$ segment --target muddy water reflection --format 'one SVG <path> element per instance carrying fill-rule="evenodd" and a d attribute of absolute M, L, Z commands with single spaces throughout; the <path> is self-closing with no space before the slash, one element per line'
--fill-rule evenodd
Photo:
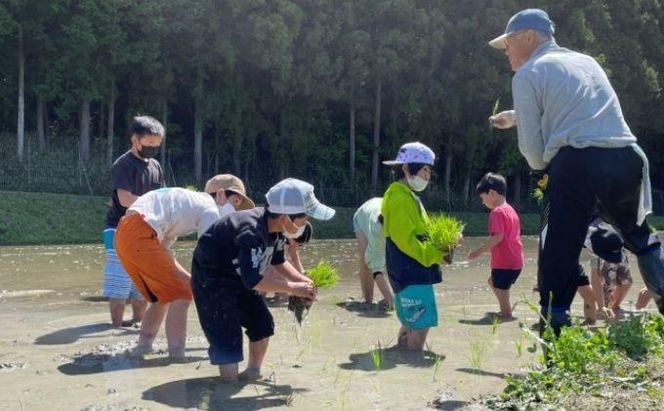
<path fill-rule="evenodd" d="M 336 289 L 322 291 L 302 327 L 296 326 L 292 314 L 282 306 L 271 307 L 278 330 L 271 341 L 264 369 L 265 381 L 247 385 L 219 385 L 214 378 L 217 371 L 207 361 L 206 344 L 193 308 L 189 318 L 187 361 L 173 364 L 162 351 L 139 359 L 128 357 L 125 351 L 135 343 L 137 329 L 114 329 L 108 326 L 107 304 L 99 297 L 103 270 L 103 247 L 95 246 L 0 247 L 0 374 L 0 409 L 43 409 L 46 403 L 53 409 L 117 409 L 134 408 L 249 409 L 292 406 L 296 409 L 421 409 L 436 396 L 452 407 L 481 394 L 499 391 L 504 385 L 504 373 L 518 371 L 533 361 L 533 355 L 517 348 L 527 346 L 517 322 L 534 323 L 536 315 L 522 304 L 514 311 L 519 320 L 493 326 L 484 313 L 497 310 L 495 299 L 486 285 L 488 256 L 470 264 L 459 262 L 444 268 L 444 283 L 436 286 L 441 325 L 430 332 L 427 351 L 416 355 L 391 348 L 399 325 L 394 315 L 377 310 L 363 311 L 350 299 L 360 297 L 355 244 L 352 240 L 315 241 L 301 252 L 305 267 L 323 259 L 334 263 L 342 278 Z M 526 298 L 537 301 L 531 290 L 535 282 L 535 240 L 525 238 L 527 264 L 513 291 L 513 301 Z M 179 243 L 176 248 L 177 258 L 189 265 L 193 243 Z M 633 300 L 642 280 L 633 264 L 635 285 L 626 300 Z M 470 238 L 458 257 L 479 244 L 480 239 Z M 578 315 L 581 311 L 578 300 L 573 308 Z M 163 349 L 163 337 L 157 344 Z"/>

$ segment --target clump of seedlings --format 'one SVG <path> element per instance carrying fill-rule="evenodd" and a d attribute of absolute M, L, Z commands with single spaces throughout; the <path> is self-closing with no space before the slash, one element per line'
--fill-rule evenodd
<path fill-rule="evenodd" d="M 338 281 L 338 271 L 327 262 L 319 262 L 317 265 L 307 272 L 307 274 L 314 284 L 315 288 L 330 288 L 336 285 Z M 313 303 L 313 301 L 302 297 L 294 296 L 290 296 L 288 303 L 288 310 L 293 312 L 299 325 L 301 324 L 304 317 L 305 310 L 308 311 Z"/>
<path fill-rule="evenodd" d="M 426 225 L 426 233 L 427 241 L 435 247 L 443 252 L 445 261 L 450 262 L 452 261 L 454 251 L 459 244 L 463 236 L 464 224 L 459 220 L 453 217 L 441 213 L 431 215 Z"/>

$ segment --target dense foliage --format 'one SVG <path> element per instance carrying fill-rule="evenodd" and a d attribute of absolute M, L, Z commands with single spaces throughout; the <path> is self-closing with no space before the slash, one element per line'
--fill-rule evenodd
<path fill-rule="evenodd" d="M 509 66 L 502 53 L 489 47 L 486 41 L 501 33 L 510 15 L 524 7 L 543 6 L 556 22 L 558 43 L 594 55 L 608 72 L 622 102 L 625 116 L 651 158 L 654 187 L 661 189 L 664 181 L 663 104 L 660 72 L 664 58 L 663 35 L 660 24 L 664 9 L 659 0 L 567 0 L 554 2 L 505 0 L 168 0 L 51 0 L 47 1 L 3 0 L 0 4 L 0 122 L 2 145 L 16 160 L 18 171 L 8 172 L 10 161 L 3 154 L 4 180 L 18 180 L 23 185 L 5 189 L 25 189 L 24 169 L 28 160 L 38 162 L 31 153 L 55 152 L 72 145 L 81 155 L 62 161 L 71 168 L 79 167 L 78 179 L 86 191 L 105 194 L 96 182 L 108 177 L 96 172 L 127 148 L 126 123 L 135 113 L 148 113 L 166 122 L 168 137 L 162 156 L 170 184 L 201 183 L 216 171 L 231 171 L 245 178 L 252 192 L 261 192 L 280 177 L 297 176 L 313 181 L 335 205 L 356 205 L 372 193 L 381 192 L 389 176 L 378 162 L 393 156 L 399 144 L 417 139 L 433 147 L 438 156 L 434 188 L 428 195 L 451 207 L 467 208 L 475 180 L 490 169 L 508 175 L 515 201 L 531 192 L 526 165 L 517 150 L 514 132 L 491 132 L 486 121 L 492 111 L 511 107 Z"/>

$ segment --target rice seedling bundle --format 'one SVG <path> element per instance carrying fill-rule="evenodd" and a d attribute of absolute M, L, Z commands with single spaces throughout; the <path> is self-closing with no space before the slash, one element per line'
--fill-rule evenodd
<path fill-rule="evenodd" d="M 441 213 L 431 215 L 426 225 L 426 231 L 427 241 L 435 247 L 443 252 L 445 256 L 451 255 L 456 247 L 458 246 L 462 236 L 464 225 L 461 221 L 453 217 Z"/>
<path fill-rule="evenodd" d="M 315 267 L 308 271 L 307 275 L 311 278 L 316 288 L 330 288 L 337 284 L 338 280 L 338 271 L 327 262 L 319 262 Z M 309 310 L 313 302 L 310 300 L 296 296 L 289 296 L 288 309 L 294 313 L 297 321 L 300 325 L 304 317 L 304 312 Z"/>

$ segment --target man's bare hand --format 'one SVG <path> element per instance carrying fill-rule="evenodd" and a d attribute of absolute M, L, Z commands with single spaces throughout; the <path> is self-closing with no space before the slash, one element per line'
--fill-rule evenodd
<path fill-rule="evenodd" d="M 490 126 L 500 129 L 508 129 L 516 126 L 516 115 L 514 110 L 506 110 L 494 115 L 489 117 Z"/>

